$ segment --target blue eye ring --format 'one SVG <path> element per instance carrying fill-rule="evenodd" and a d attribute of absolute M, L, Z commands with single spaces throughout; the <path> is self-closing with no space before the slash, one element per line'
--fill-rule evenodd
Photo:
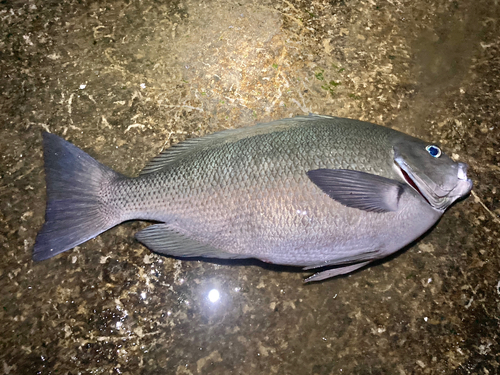
<path fill-rule="evenodd" d="M 427 152 L 433 157 L 435 158 L 439 158 L 440 157 L 442 153 L 440 148 L 438 146 L 434 145 L 430 145 L 426 146 L 426 148 Z"/>

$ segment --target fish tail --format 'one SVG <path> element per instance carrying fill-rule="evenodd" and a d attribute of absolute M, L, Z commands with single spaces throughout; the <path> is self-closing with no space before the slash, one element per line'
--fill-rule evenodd
<path fill-rule="evenodd" d="M 86 153 L 72 144 L 53 134 L 44 132 L 43 137 L 45 170 L 47 191 L 47 201 L 44 225 L 37 236 L 33 252 L 33 260 L 38 261 L 45 260 L 85 242 L 121 222 L 120 215 L 114 212 L 104 201 L 108 189 L 116 180 L 124 177 L 98 162 Z"/>

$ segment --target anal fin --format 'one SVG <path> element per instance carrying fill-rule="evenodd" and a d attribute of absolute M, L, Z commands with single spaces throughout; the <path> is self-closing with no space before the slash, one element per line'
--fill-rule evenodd
<path fill-rule="evenodd" d="M 200 257 L 226 259 L 250 258 L 250 256 L 241 254 L 225 252 L 209 245 L 190 238 L 172 228 L 167 224 L 154 224 L 140 231 L 135 235 L 136 239 L 142 243 L 151 250 L 157 253 L 178 257 Z"/>

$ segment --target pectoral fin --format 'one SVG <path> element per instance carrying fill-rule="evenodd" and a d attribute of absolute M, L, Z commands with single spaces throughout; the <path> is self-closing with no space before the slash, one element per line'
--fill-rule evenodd
<path fill-rule="evenodd" d="M 308 170 L 307 174 L 311 181 L 315 184 L 325 193 L 331 198 L 346 206 L 372 212 L 388 212 L 397 210 L 399 199 L 404 190 L 404 184 L 400 182 L 376 175 L 358 171 L 340 169 L 336 170 L 332 169 L 318 169 L 309 171 Z"/>

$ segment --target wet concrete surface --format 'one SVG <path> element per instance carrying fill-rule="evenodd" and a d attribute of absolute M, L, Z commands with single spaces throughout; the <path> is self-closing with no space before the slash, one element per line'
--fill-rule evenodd
<path fill-rule="evenodd" d="M 10 374 L 500 374 L 500 218 L 499 187 L 500 165 L 500 4 L 496 1 L 263 1 L 185 0 L 175 1 L 30 1 L 0 2 L 0 210 L 0 327 L 0 373 Z M 311 112 L 367 120 L 389 126 L 441 144 L 447 153 L 471 165 L 469 174 L 475 183 L 472 196 L 450 208 L 435 228 L 418 242 L 386 262 L 345 277 L 304 285 L 301 280 L 309 274 L 249 263 L 185 261 L 154 255 L 134 240 L 133 234 L 147 223 L 125 223 L 54 259 L 34 264 L 30 258 L 34 240 L 44 218 L 45 188 L 40 131 L 48 130 L 66 138 L 121 173 L 135 176 L 150 158 L 177 141 L 227 129 Z"/>

